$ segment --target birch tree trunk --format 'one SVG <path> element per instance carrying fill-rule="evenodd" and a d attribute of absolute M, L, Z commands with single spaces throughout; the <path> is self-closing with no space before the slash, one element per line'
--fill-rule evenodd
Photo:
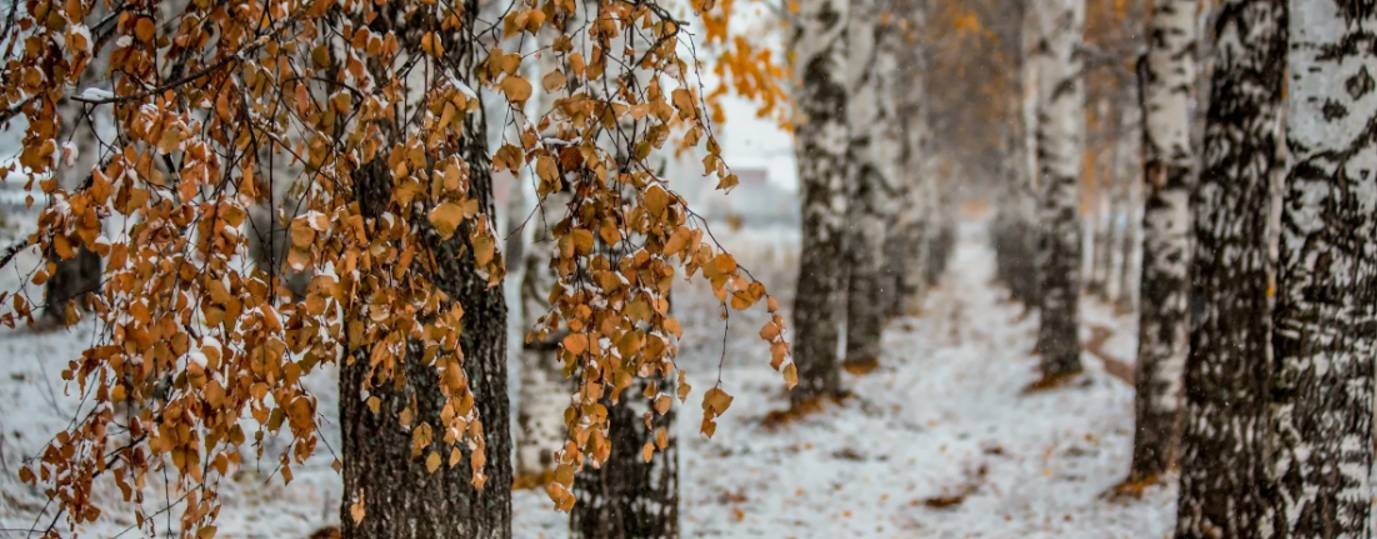
<path fill-rule="evenodd" d="M 630 537 L 654 539 L 675 538 L 679 535 L 679 503 L 676 422 L 674 379 L 668 373 L 660 372 L 652 378 L 639 380 L 624 391 L 615 402 L 610 392 L 601 399 L 608 412 L 608 438 L 611 443 L 611 454 L 597 469 L 587 463 L 580 469 L 574 487 L 577 500 L 569 515 L 571 537 L 597 539 L 613 537 Z M 636 32 L 626 32 L 612 40 L 607 50 L 622 57 L 623 63 L 609 66 L 608 76 L 626 82 L 629 96 L 645 96 L 654 80 L 652 74 L 636 70 L 636 61 L 659 44 Z M 669 151 L 661 148 L 645 156 L 646 164 L 661 177 L 668 177 Z M 628 244 L 608 245 L 600 242 L 596 249 L 609 254 L 611 267 L 622 267 L 619 260 L 633 253 Z M 636 150 L 610 133 L 601 142 L 616 148 L 617 162 L 628 162 Z M 647 121 L 624 116 L 616 128 L 623 133 L 645 132 L 650 127 Z M 590 4 L 590 21 L 618 15 L 606 3 L 595 5 Z M 668 407 L 662 416 L 653 412 L 651 402 L 661 402 Z M 633 188 L 627 186 L 623 196 L 634 196 Z M 652 364 L 642 363 L 642 370 L 655 368 Z M 637 361 L 637 357 L 627 357 L 625 361 Z"/>
<path fill-rule="evenodd" d="M 1085 288 L 1087 293 L 1102 299 L 1107 297 L 1112 236 L 1114 221 L 1114 207 L 1111 195 L 1116 181 L 1111 164 L 1108 174 L 1103 175 L 1096 188 L 1092 220 L 1093 226 L 1090 259 L 1090 276 Z"/>
<path fill-rule="evenodd" d="M 1081 370 L 1078 334 L 1081 246 L 1078 212 L 1079 174 L 1084 135 L 1082 63 L 1078 49 L 1081 45 L 1084 16 L 1084 0 L 1040 0 L 1032 5 L 1040 34 L 1034 54 L 1038 67 L 1038 114 L 1037 131 L 1040 192 L 1039 220 L 1042 227 L 1038 256 L 1041 284 L 1041 324 L 1036 348 L 1041 357 L 1040 370 L 1046 381 L 1077 373 Z"/>
<path fill-rule="evenodd" d="M 1289 1 L 1289 80 L 1285 121 L 1287 142 L 1294 164 L 1284 184 L 1273 340 L 1274 354 L 1270 391 L 1271 424 L 1267 444 L 1273 451 L 1275 490 L 1268 498 L 1268 508 L 1283 522 L 1275 535 L 1289 537 L 1370 537 L 1373 391 L 1374 356 L 1377 352 L 1377 169 L 1377 80 L 1377 51 L 1373 50 L 1377 20 L 1377 1 L 1293 0 Z"/>
<path fill-rule="evenodd" d="M 527 341 L 523 340 L 520 358 L 519 406 L 516 417 L 516 470 L 524 477 L 538 478 L 550 469 L 553 462 L 551 452 L 559 447 L 564 435 L 564 410 L 570 403 L 570 390 L 564 379 L 562 366 L 557 356 L 557 339 L 551 342 Z M 523 333 L 534 328 L 549 309 L 548 295 L 556 279 L 550 264 L 556 245 L 550 228 L 563 219 L 568 197 L 562 193 L 551 193 L 539 204 L 527 225 L 532 231 L 530 240 L 524 251 L 522 278 L 519 295 L 525 317 Z"/>
<path fill-rule="evenodd" d="M 1029 308 L 1041 304 L 1040 283 L 1037 251 L 1040 240 L 1040 230 L 1037 217 L 1039 179 L 1037 134 L 1038 118 L 1038 99 L 1037 86 L 1039 67 L 1035 54 L 1039 35 L 1037 15 L 1030 2 L 1018 2 L 1020 25 L 1019 33 L 1020 51 L 1020 80 L 1022 87 L 1015 110 L 1021 111 L 1019 127 L 1012 132 L 1022 160 L 1014 164 L 1019 170 L 1010 186 L 1008 211 L 1011 222 L 1008 256 L 1009 287 L 1013 297 Z"/>
<path fill-rule="evenodd" d="M 486 277 L 476 272 L 472 246 L 465 246 L 472 223 L 465 223 L 452 239 L 444 241 L 431 234 L 428 247 L 444 271 L 431 276 L 436 287 L 465 308 L 460 346 L 464 354 L 463 368 L 483 425 L 486 482 L 474 485 L 469 466 L 441 466 L 430 473 L 423 458 L 412 456 L 412 428 L 421 422 L 438 424 L 445 401 L 436 367 L 424 359 L 421 342 L 410 342 L 408 355 L 400 366 L 405 380 L 369 380 L 368 346 L 347 350 L 349 357 L 340 368 L 340 409 L 344 494 L 341 505 L 341 533 L 345 538 L 481 538 L 510 536 L 512 467 L 506 363 L 506 308 L 501 288 L 488 286 Z M 483 114 L 475 113 L 465 118 L 463 156 L 470 167 L 470 196 L 479 202 L 482 211 L 490 215 L 494 210 L 491 173 Z M 364 216 L 373 220 L 383 213 L 377 201 L 390 200 L 391 173 L 382 157 L 359 167 L 353 180 Z M 468 0 L 459 7 L 464 35 L 445 59 L 461 73 L 470 73 L 479 60 L 473 30 L 478 0 Z M 365 391 L 380 398 L 379 413 L 373 413 L 366 404 Z M 355 521 L 350 507 L 359 502 L 365 509 L 364 519 Z M 407 425 L 400 412 L 413 402 L 415 413 Z M 387 68 L 374 63 L 374 78 L 384 80 Z M 458 446 L 469 463 L 475 448 Z"/>
<path fill-rule="evenodd" d="M 590 466 L 581 471 L 575 485 L 577 504 L 570 513 L 571 537 L 580 538 L 630 537 L 652 539 L 676 538 L 679 534 L 677 437 L 673 433 L 676 412 L 672 409 L 662 417 L 654 415 L 641 393 L 644 389 L 645 381 L 634 385 L 623 394 L 620 404 L 613 405 L 608 401 L 612 448 L 610 457 L 600 470 Z M 656 383 L 663 394 L 674 394 L 673 379 L 661 378 Z M 656 444 L 656 451 L 649 462 L 643 459 L 643 446 L 648 443 Z"/>
<path fill-rule="evenodd" d="M 1273 276 L 1269 255 L 1272 183 L 1284 170 L 1280 125 L 1286 45 L 1286 6 L 1282 0 L 1229 0 L 1220 6 L 1215 28 L 1215 56 L 1205 134 L 1203 167 L 1194 203 L 1194 265 L 1190 296 L 1201 305 L 1190 335 L 1190 353 L 1185 372 L 1185 421 L 1180 454 L 1181 471 L 1176 537 L 1246 537 L 1275 526 L 1264 520 L 1263 490 L 1267 485 L 1266 449 L 1264 445 L 1270 350 L 1269 282 Z"/>
<path fill-rule="evenodd" d="M 929 208 L 930 217 L 928 221 L 925 254 L 922 260 L 924 272 L 924 281 L 925 287 L 935 286 L 946 269 L 955 239 L 953 207 L 956 201 L 952 189 L 939 186 L 935 176 L 930 175 L 928 181 L 929 200 L 931 201 Z"/>
<path fill-rule="evenodd" d="M 1136 200 L 1132 195 L 1142 171 L 1141 146 L 1141 107 L 1137 98 L 1121 107 L 1119 132 L 1125 134 L 1116 142 L 1114 161 L 1114 183 L 1111 194 L 1110 209 L 1109 241 L 1106 247 L 1106 301 L 1119 302 L 1127 292 L 1126 288 L 1136 288 L 1136 286 L 1125 286 L 1124 279 L 1134 250 L 1134 245 L 1124 246 L 1130 237 L 1130 230 L 1138 226 Z M 1134 89 L 1129 95 L 1136 96 L 1140 90 Z"/>
<path fill-rule="evenodd" d="M 520 369 L 516 417 L 516 470 L 524 478 L 540 479 L 553 465 L 552 451 L 560 447 L 564 434 L 564 410 L 570 404 L 569 391 L 557 353 L 557 339 L 551 342 L 525 342 L 525 334 L 535 328 L 550 308 L 548 296 L 556 281 L 555 270 L 549 266 L 556 248 L 552 227 L 564 219 L 568 211 L 569 194 L 561 192 L 547 194 L 530 209 L 523 206 L 522 215 L 525 220 L 522 236 L 525 240 L 519 265 L 519 289 L 521 346 L 516 352 Z M 535 80 L 557 68 L 555 51 L 541 51 L 533 65 L 536 73 L 530 80 Z M 537 84 L 536 94 L 528 106 L 536 114 L 550 110 L 554 100 L 551 94 Z"/>
<path fill-rule="evenodd" d="M 884 17 L 878 1 L 869 0 L 853 4 L 848 24 L 849 78 L 852 85 L 846 111 L 850 134 L 849 186 L 852 190 L 848 208 L 848 240 L 844 247 L 848 254 L 847 321 L 845 362 L 857 368 L 870 369 L 879 361 L 886 312 L 884 298 L 895 291 L 885 289 L 885 243 L 897 210 L 895 198 L 899 191 L 896 179 L 901 149 L 901 135 L 892 87 L 898 70 L 899 35 L 892 27 L 895 22 Z"/>
<path fill-rule="evenodd" d="M 436 367 L 423 359 L 420 342 L 413 342 L 404 364 L 405 384 L 366 379 L 369 369 L 367 346 L 350 351 L 351 360 L 340 368 L 340 419 L 342 424 L 344 497 L 341 509 L 342 537 L 476 538 L 510 537 L 512 467 L 506 368 L 506 312 L 501 289 L 488 287 L 487 280 L 475 271 L 469 248 L 460 250 L 447 242 L 433 246 L 439 260 L 451 271 L 436 284 L 464 307 L 464 329 L 460 342 L 464 355 L 463 367 L 480 414 L 485 441 L 486 482 L 481 489 L 472 485 L 469 466 L 441 466 L 431 473 L 422 458 L 411 456 L 412 426 L 423 421 L 438 424 L 444 400 Z M 485 144 L 481 143 L 482 123 L 470 119 L 464 132 L 474 134 L 472 149 L 464 155 L 470 166 L 471 195 L 492 212 L 491 180 Z M 381 159 L 362 170 L 356 181 L 371 194 L 360 197 L 367 200 L 387 200 L 387 194 L 375 191 L 390 187 L 389 171 Z M 402 411 L 414 400 L 416 413 L 412 425 L 401 424 Z M 364 388 L 383 402 L 376 414 L 367 407 Z M 355 521 L 349 508 L 361 499 L 367 514 L 361 521 Z M 451 242 L 467 241 L 468 232 L 460 232 Z M 463 447 L 466 462 L 470 454 L 469 447 Z"/>
<path fill-rule="evenodd" d="M 840 264 L 846 212 L 847 149 L 848 145 L 846 71 L 848 0 L 803 0 L 800 4 L 791 45 L 795 56 L 795 98 L 801 118 L 796 122 L 795 143 L 802 203 L 802 226 L 800 263 L 793 315 L 795 332 L 794 359 L 799 371 L 799 383 L 790 395 L 795 404 L 837 393 L 840 389 L 838 359 L 838 319 L 845 311 L 845 284 Z"/>
<path fill-rule="evenodd" d="M 1139 181 L 1128 181 L 1124 188 L 1125 204 L 1122 238 L 1117 247 L 1120 252 L 1116 276 L 1119 281 L 1117 297 L 1115 303 L 1117 313 L 1133 313 L 1137 311 L 1141 268 L 1141 241 L 1142 187 Z"/>
<path fill-rule="evenodd" d="M 920 269 L 923 252 L 921 239 L 927 216 L 923 183 L 928 175 L 930 129 L 925 91 L 927 63 L 927 51 L 921 45 L 905 47 L 902 34 L 891 37 L 894 44 L 899 46 L 897 76 L 886 91 L 891 92 L 896 102 L 897 122 L 901 132 L 902 147 L 898 157 L 900 165 L 895 173 L 898 192 L 894 197 L 899 202 L 891 232 L 885 236 L 887 283 L 892 283 L 892 292 L 884 294 L 889 316 L 917 313 L 923 290 Z M 922 28 L 925 23 L 927 0 L 900 0 L 896 5 L 903 11 L 911 27 Z"/>
<path fill-rule="evenodd" d="M 1147 33 L 1148 44 L 1142 79 L 1144 173 L 1146 196 L 1143 223 L 1143 263 L 1140 289 L 1143 296 L 1139 319 L 1139 342 L 1135 381 L 1135 439 L 1129 478 L 1130 482 L 1153 482 L 1173 466 L 1180 426 L 1183 374 L 1189 341 L 1190 201 L 1195 154 L 1191 141 L 1192 100 L 1195 87 L 1196 0 L 1156 0 Z"/>

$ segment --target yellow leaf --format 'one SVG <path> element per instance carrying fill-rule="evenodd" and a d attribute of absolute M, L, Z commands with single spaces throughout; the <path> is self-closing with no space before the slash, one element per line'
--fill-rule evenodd
<path fill-rule="evenodd" d="M 737 268 L 737 263 L 731 255 L 725 253 L 721 253 L 711 261 L 713 271 L 714 270 L 720 274 L 729 274 L 734 272 Z"/>
<path fill-rule="evenodd" d="M 775 322 L 771 321 L 765 324 L 760 331 L 759 335 L 763 340 L 772 341 L 780 335 L 780 327 Z"/>
<path fill-rule="evenodd" d="M 691 232 L 687 227 L 681 227 L 674 232 L 664 246 L 664 255 L 671 256 L 686 248 L 690 240 Z"/>
<path fill-rule="evenodd" d="M 578 254 L 587 254 L 592 252 L 594 237 L 591 231 L 584 229 L 575 229 L 571 233 L 575 248 Z"/>
<path fill-rule="evenodd" d="M 365 507 L 363 494 L 360 492 L 355 501 L 350 507 L 350 513 L 351 517 L 355 523 L 361 523 L 365 516 Z"/>
<path fill-rule="evenodd" d="M 574 355 L 582 354 L 587 349 L 588 343 L 588 335 L 579 333 L 571 333 L 564 338 L 562 342 L 564 349 Z"/>
<path fill-rule="evenodd" d="M 141 17 L 135 24 L 135 37 L 140 41 L 146 43 L 151 42 L 154 36 L 155 26 L 151 18 Z"/>
<path fill-rule="evenodd" d="M 751 307 L 755 303 L 755 299 L 750 296 L 746 291 L 736 291 L 732 293 L 732 308 L 738 310 L 745 310 Z"/>
<path fill-rule="evenodd" d="M 531 96 L 532 90 L 531 84 L 519 75 L 509 75 L 505 77 L 500 85 L 501 89 L 509 101 L 518 104 L 525 102 Z"/>
<path fill-rule="evenodd" d="M 473 250 L 476 264 L 481 267 L 486 266 L 494 260 L 495 254 L 495 243 L 492 237 L 486 234 L 481 234 L 473 238 Z"/>
<path fill-rule="evenodd" d="M 545 75 L 542 79 L 542 87 L 548 92 L 554 92 L 560 89 L 566 84 L 567 80 L 562 71 L 556 70 Z"/>
<path fill-rule="evenodd" d="M 652 185 L 646 189 L 643 203 L 645 207 L 652 215 L 657 216 L 663 212 L 670 202 L 671 196 L 665 189 L 658 185 Z"/>
<path fill-rule="evenodd" d="M 442 239 L 448 239 L 453 236 L 464 214 L 463 208 L 458 204 L 451 202 L 446 202 L 431 210 L 428 217 L 430 222 L 435 228 Z"/>
<path fill-rule="evenodd" d="M 734 398 L 718 387 L 714 387 L 707 392 L 704 396 L 703 408 L 713 411 L 713 415 L 721 415 L 729 408 Z"/>
<path fill-rule="evenodd" d="M 679 111 L 681 116 L 685 118 L 695 118 L 697 115 L 697 109 L 694 104 L 692 94 L 686 89 L 675 89 L 672 95 L 674 107 Z"/>
<path fill-rule="evenodd" d="M 536 173 L 543 182 L 552 183 L 558 181 L 558 168 L 555 160 L 547 154 L 542 154 L 537 158 L 536 165 Z"/>
<path fill-rule="evenodd" d="M 429 473 L 434 473 L 440 466 L 442 462 L 441 456 L 435 451 L 431 451 L 426 460 L 426 468 Z"/>
<path fill-rule="evenodd" d="M 568 488 L 557 482 L 551 482 L 546 485 L 546 492 L 555 504 L 557 509 L 561 511 L 567 511 L 571 509 L 575 502 L 575 498 Z"/>
<path fill-rule="evenodd" d="M 316 231 L 311 228 L 306 218 L 298 218 L 291 223 L 290 228 L 291 239 L 293 247 L 304 249 L 308 248 L 315 239 Z"/>

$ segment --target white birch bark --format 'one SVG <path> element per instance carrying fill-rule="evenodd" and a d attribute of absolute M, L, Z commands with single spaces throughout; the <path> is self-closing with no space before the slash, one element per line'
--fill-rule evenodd
<path fill-rule="evenodd" d="M 1287 146 L 1294 160 L 1283 190 L 1273 345 L 1269 446 L 1273 449 L 1273 480 L 1277 483 L 1268 505 L 1279 523 L 1278 537 L 1370 537 L 1372 442 L 1373 355 L 1377 353 L 1377 138 L 1377 51 L 1373 50 L 1377 27 L 1377 1 L 1295 0 L 1289 1 L 1289 74 L 1286 116 Z"/>
<path fill-rule="evenodd" d="M 1032 56 L 1038 64 L 1038 110 L 1037 133 L 1040 196 L 1039 221 L 1042 228 L 1038 255 L 1041 285 L 1041 323 L 1037 346 L 1042 374 L 1049 379 L 1081 371 L 1078 334 L 1081 245 L 1078 212 L 1079 175 L 1084 135 L 1082 61 L 1078 50 L 1081 46 L 1084 17 L 1084 0 L 1039 0 L 1032 7 L 1040 35 Z"/>
<path fill-rule="evenodd" d="M 886 236 L 886 268 L 893 275 L 887 282 L 893 283 L 893 293 L 888 294 L 887 308 L 891 316 L 917 313 L 924 288 L 922 276 L 922 236 L 927 216 L 923 183 L 928 174 L 930 130 L 925 90 L 927 65 L 927 52 L 920 41 L 909 45 L 903 35 L 896 35 L 894 44 L 899 47 L 897 72 L 888 90 L 894 96 L 902 146 L 898 154 L 899 165 L 895 175 L 898 192 L 894 197 L 898 203 L 891 233 Z M 928 0 L 901 0 L 896 4 L 912 28 L 924 28 Z"/>
<path fill-rule="evenodd" d="M 887 313 L 884 298 L 895 291 L 885 287 L 885 243 L 898 209 L 895 198 L 899 191 L 897 179 L 902 140 L 893 88 L 898 75 L 899 36 L 891 18 L 885 17 L 882 3 L 875 0 L 854 3 L 848 24 L 850 61 L 847 76 L 851 85 L 847 111 L 850 136 L 849 186 L 850 190 L 847 251 L 849 264 L 845 361 L 858 365 L 873 365 L 880 357 L 882 331 Z"/>
<path fill-rule="evenodd" d="M 798 403 L 836 393 L 840 385 L 837 355 L 840 329 L 836 321 L 845 308 L 845 283 L 840 263 L 847 204 L 847 153 L 849 134 L 846 121 L 848 102 L 845 76 L 847 61 L 847 24 L 850 2 L 846 0 L 801 0 L 795 19 L 794 35 L 791 44 L 794 53 L 795 97 L 799 117 L 795 124 L 795 146 L 802 203 L 802 227 L 800 262 L 793 316 L 795 333 L 794 356 L 799 372 L 799 383 L 792 393 L 793 402 Z"/>
<path fill-rule="evenodd" d="M 1136 422 L 1134 452 L 1129 476 L 1131 481 L 1152 481 L 1172 467 L 1181 418 L 1182 378 L 1189 343 L 1188 272 L 1190 265 L 1191 190 L 1196 156 L 1191 141 L 1191 122 L 1195 88 L 1196 0 L 1156 0 L 1147 32 L 1148 47 L 1142 77 L 1144 175 L 1146 194 L 1143 222 L 1143 262 L 1140 290 L 1143 296 L 1140 313 L 1135 406 Z"/>
<path fill-rule="evenodd" d="M 1034 307 L 1040 303 L 1038 292 L 1037 244 L 1039 233 L 1037 218 L 1038 197 L 1036 193 L 1037 177 L 1037 93 L 1038 63 L 1034 56 L 1039 33 L 1038 21 L 1031 2 L 1016 2 L 1015 7 L 1019 23 L 1016 39 L 1018 43 L 1020 91 L 1012 96 L 1011 110 L 1019 112 L 1008 135 L 1008 177 L 997 198 L 998 213 L 994 226 L 998 274 L 1001 281 L 1008 287 L 1011 299 L 1021 302 L 1027 307 Z"/>
<path fill-rule="evenodd" d="M 528 170 L 521 175 L 521 185 L 515 187 L 510 207 L 514 224 L 521 227 L 519 258 L 512 258 L 515 268 L 509 278 L 516 286 L 514 307 L 510 313 L 517 334 L 514 342 L 518 376 L 515 425 L 516 469 L 519 475 L 530 476 L 549 471 L 552 451 L 560 447 L 564 434 L 563 415 L 569 401 L 570 390 L 564 379 L 562 367 L 552 346 L 547 343 L 525 342 L 525 336 L 550 309 L 547 296 L 556 279 L 550 263 L 556 248 L 551 227 L 563 220 L 567 211 L 568 196 L 562 193 L 551 193 L 543 200 L 536 200 Z M 537 84 L 536 93 L 528 103 L 533 122 L 539 122 L 537 115 L 549 111 L 556 97 Z M 538 72 L 529 80 L 536 80 L 555 69 L 558 64 L 554 51 L 542 51 L 532 64 Z"/>

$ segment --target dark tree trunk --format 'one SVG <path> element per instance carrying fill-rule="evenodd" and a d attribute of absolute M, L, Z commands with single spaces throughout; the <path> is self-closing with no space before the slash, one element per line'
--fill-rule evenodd
<path fill-rule="evenodd" d="M 1089 271 L 1085 292 L 1090 295 L 1103 299 L 1107 297 L 1109 268 L 1111 260 L 1110 251 L 1113 207 L 1107 193 L 1112 187 L 1112 175 L 1105 175 L 1096 186 L 1094 215 L 1091 220 L 1092 226 Z"/>
<path fill-rule="evenodd" d="M 81 305 L 81 299 L 90 293 L 98 292 L 101 284 L 102 274 L 102 263 L 99 255 L 82 245 L 75 248 L 75 257 L 65 260 L 55 255 L 48 260 L 56 265 L 56 269 L 45 284 L 44 316 L 48 322 L 63 326 L 69 322 L 68 313 L 70 308 Z"/>
<path fill-rule="evenodd" d="M 341 507 L 342 534 L 347 538 L 473 538 L 510 537 L 512 467 L 506 353 L 506 308 L 501 287 L 492 287 L 478 272 L 467 243 L 472 222 L 465 222 L 449 241 L 427 232 L 426 241 L 439 269 L 429 280 L 464 308 L 462 336 L 463 368 L 483 427 L 486 480 L 480 489 L 472 483 L 468 444 L 460 444 L 463 459 L 455 466 L 448 465 L 451 448 L 439 439 L 418 457 L 412 455 L 412 429 L 401 424 L 400 412 L 412 401 L 416 410 L 410 428 L 425 422 L 440 432 L 440 413 L 445 401 L 435 364 L 421 359 L 421 342 L 409 342 L 409 353 L 400 365 L 402 379 L 368 380 L 367 347 L 347 351 L 351 360 L 340 368 L 340 410 L 344 491 Z M 491 170 L 482 115 L 474 112 L 466 120 L 462 156 L 469 164 L 470 195 L 487 215 L 494 214 Z M 365 218 L 377 218 L 390 195 L 391 174 L 381 157 L 355 171 L 355 188 Z M 475 35 L 461 35 L 446 60 L 467 73 L 479 59 Z M 364 387 L 382 400 L 379 413 L 372 413 L 361 393 Z M 471 28 L 478 1 L 468 0 L 464 7 L 465 29 Z M 426 454 L 438 450 L 444 462 L 433 472 L 427 470 Z M 355 521 L 350 508 L 360 499 L 365 510 L 363 520 Z M 416 223 L 418 229 L 429 230 L 428 223 Z"/>
<path fill-rule="evenodd" d="M 1377 149 L 1377 52 L 1373 48 L 1377 19 L 1377 1 L 1293 0 L 1289 1 L 1287 144 L 1294 164 L 1282 190 L 1273 347 L 1268 448 L 1276 487 L 1267 500 L 1272 514 L 1285 519 L 1276 536 L 1313 538 L 1330 537 L 1371 537 L 1373 443 L 1372 434 L 1374 356 L 1377 352 L 1377 173 L 1372 166 Z"/>
<path fill-rule="evenodd" d="M 674 433 L 676 411 L 672 409 L 662 417 L 653 414 L 636 384 L 624 393 L 621 403 L 615 406 L 608 402 L 612 447 L 610 457 L 599 470 L 587 465 L 575 481 L 576 503 L 570 514 L 571 538 L 593 538 L 629 537 L 653 539 L 679 537 L 678 457 L 676 437 Z M 648 463 L 643 457 L 644 445 L 654 443 L 656 450 Z M 663 379 L 659 385 L 665 394 L 673 394 L 673 386 Z M 665 442 L 662 448 L 658 442 L 656 433 L 664 430 Z"/>
<path fill-rule="evenodd" d="M 1176 535 L 1182 538 L 1213 537 L 1251 537 L 1276 523 L 1266 521 L 1264 491 L 1268 486 L 1264 439 L 1270 356 L 1270 317 L 1269 282 L 1273 274 L 1269 252 L 1274 177 L 1284 172 L 1280 125 L 1286 45 L 1286 9 L 1284 0 L 1231 0 L 1220 6 L 1215 28 L 1216 54 L 1205 136 L 1203 169 L 1194 201 L 1195 256 L 1191 294 L 1196 308 L 1185 375 L 1186 416 L 1180 455 L 1181 472 Z"/>
<path fill-rule="evenodd" d="M 928 255 L 923 258 L 925 287 L 930 287 L 936 285 L 945 271 L 951 255 L 955 240 L 955 232 L 953 218 L 947 210 L 937 212 L 930 224 L 932 232 L 927 245 Z M 947 208 L 951 202 L 950 196 L 942 196 L 942 207 Z"/>
<path fill-rule="evenodd" d="M 436 245 L 437 261 L 450 272 L 439 279 L 438 285 L 464 307 L 463 332 L 460 342 L 464 355 L 463 366 L 484 429 L 487 480 L 482 489 L 472 485 L 470 467 L 442 465 L 433 473 L 426 469 L 425 458 L 411 456 L 412 429 L 401 425 L 398 415 L 413 399 L 417 408 L 411 427 L 426 421 L 438 428 L 441 409 L 445 402 L 436 367 L 420 358 L 420 343 L 412 343 L 403 368 L 404 379 L 398 387 L 393 380 L 373 381 L 369 394 L 382 398 L 380 412 L 370 412 L 362 395 L 369 369 L 366 348 L 350 351 L 354 360 L 340 369 L 344 494 L 341 522 L 344 537 L 510 537 L 512 467 L 506 365 L 506 309 L 501 289 L 488 286 L 486 278 L 479 276 L 469 255 L 457 256 L 453 245 Z M 472 194 L 491 210 L 491 179 L 487 174 L 486 154 L 481 149 L 470 152 Z M 367 515 L 358 523 L 351 516 L 351 506 L 362 495 Z M 386 178 L 386 166 L 373 166 L 368 171 Z M 460 241 L 468 235 L 460 231 L 452 241 Z M 462 448 L 465 463 L 471 455 L 466 446 Z M 481 124 L 471 122 L 469 127 L 481 130 Z M 449 447 L 440 452 L 448 461 Z"/>
<path fill-rule="evenodd" d="M 57 267 L 44 285 L 45 292 L 43 315 L 46 324 L 64 325 L 70 322 L 68 314 L 72 307 L 84 307 L 83 301 L 88 294 L 99 292 L 102 282 L 102 262 L 99 255 L 82 244 L 72 245 L 75 256 L 65 260 L 55 253 L 47 253 L 47 260 Z M 61 120 L 65 138 L 75 146 L 77 155 L 73 163 L 61 163 L 54 174 L 61 179 L 63 188 L 73 192 L 87 188 L 92 178 L 92 168 L 100 166 L 98 155 L 103 153 L 95 131 L 97 118 L 109 118 L 106 107 L 87 107 L 75 100 L 67 99 L 58 104 L 57 113 Z M 103 83 L 98 80 L 109 60 L 99 55 L 80 77 L 77 88 L 84 88 Z M 97 12 L 104 12 L 105 8 L 96 6 Z"/>
<path fill-rule="evenodd" d="M 1118 293 L 1115 303 L 1117 312 L 1131 313 L 1136 311 L 1138 303 L 1141 265 L 1136 256 L 1139 252 L 1138 248 L 1141 235 L 1141 222 L 1140 215 L 1142 207 L 1138 182 L 1132 181 L 1126 186 L 1123 230 L 1117 247 L 1119 251 L 1119 263 L 1116 267 L 1117 274 L 1113 277 L 1119 280 Z"/>
<path fill-rule="evenodd" d="M 796 138 L 802 206 L 802 233 L 799 272 L 794 307 L 794 360 L 798 369 L 799 382 L 790 395 L 795 404 L 835 395 L 841 390 L 838 360 L 839 321 L 845 314 L 845 275 L 839 262 L 844 252 L 842 245 L 845 219 L 847 130 L 846 123 L 847 91 L 843 74 L 846 61 L 846 22 L 849 2 L 842 0 L 805 0 L 801 5 L 793 44 L 798 70 L 798 110 L 802 117 Z"/>

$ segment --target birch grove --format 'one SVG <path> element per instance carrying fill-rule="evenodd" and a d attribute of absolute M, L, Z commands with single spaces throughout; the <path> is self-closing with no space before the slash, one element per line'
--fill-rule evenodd
<path fill-rule="evenodd" d="M 172 0 L 20 0 L 0 7 L 0 327 L 0 532 L 37 537 L 570 538 L 1044 536 L 1069 537 L 1320 538 L 1377 536 L 1377 488 L 1377 0 Z"/>

